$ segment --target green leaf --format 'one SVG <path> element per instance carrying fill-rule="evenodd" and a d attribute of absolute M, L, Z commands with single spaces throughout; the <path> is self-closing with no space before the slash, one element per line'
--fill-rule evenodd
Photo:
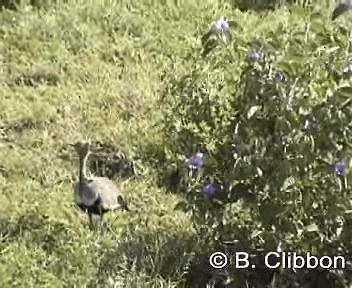
<path fill-rule="evenodd" d="M 352 98 L 348 99 L 345 101 L 340 105 L 340 109 L 343 109 L 347 106 L 351 104 L 352 100 Z"/>
<path fill-rule="evenodd" d="M 283 184 L 281 188 L 281 191 L 285 191 L 284 192 L 291 186 L 295 184 L 295 179 L 292 177 L 290 177 L 286 179 Z"/>
<path fill-rule="evenodd" d="M 293 75 L 294 73 L 294 72 L 291 65 L 289 63 L 285 62 L 279 62 L 276 67 L 277 70 L 280 70 L 285 73 L 289 75 Z"/>
<path fill-rule="evenodd" d="M 174 210 L 180 210 L 184 212 L 187 211 L 188 206 L 187 203 L 188 202 L 182 201 L 181 201 L 175 205 Z"/>
<path fill-rule="evenodd" d="M 300 5 L 294 4 L 296 5 L 292 5 L 290 8 L 290 11 L 292 15 L 294 15 L 305 16 L 305 12 L 304 8 Z"/>
<path fill-rule="evenodd" d="M 247 119 L 251 119 L 254 115 L 261 107 L 257 105 L 256 106 L 252 106 L 249 110 L 247 114 Z"/>
<path fill-rule="evenodd" d="M 318 49 L 320 49 L 327 55 L 335 53 L 339 50 L 342 48 L 338 46 L 335 46 L 331 48 L 327 49 L 326 46 L 323 46 Z"/>
<path fill-rule="evenodd" d="M 323 20 L 323 16 L 322 15 L 319 11 L 316 11 L 311 14 L 310 15 L 310 20 L 313 22 L 321 22 Z"/>
<path fill-rule="evenodd" d="M 251 235 L 250 238 L 251 239 L 255 238 L 263 233 L 262 231 L 258 230 L 254 230 Z"/>
<path fill-rule="evenodd" d="M 312 224 L 311 224 L 305 227 L 305 230 L 308 232 L 315 232 L 319 230 L 319 227 L 314 223 Z"/>
<path fill-rule="evenodd" d="M 335 93 L 341 95 L 339 96 L 348 97 L 352 97 L 352 87 L 350 86 L 344 86 L 346 87 L 341 87 L 337 89 Z"/>

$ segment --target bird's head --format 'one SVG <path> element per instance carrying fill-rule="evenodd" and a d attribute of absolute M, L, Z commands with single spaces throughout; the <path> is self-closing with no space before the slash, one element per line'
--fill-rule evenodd
<path fill-rule="evenodd" d="M 90 152 L 90 142 L 88 141 L 80 141 L 73 144 L 70 144 L 75 150 L 77 152 L 78 156 L 83 158 L 87 156 Z"/>

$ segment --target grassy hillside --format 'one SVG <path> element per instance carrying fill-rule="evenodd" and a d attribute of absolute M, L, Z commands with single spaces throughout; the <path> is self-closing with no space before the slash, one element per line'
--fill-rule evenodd
<path fill-rule="evenodd" d="M 304 15 L 282 8 L 270 12 L 242 12 L 232 7 L 228 1 L 196 0 L 186 1 L 71 1 L 67 4 L 51 4 L 41 10 L 24 4 L 18 10 L 1 10 L 0 43 L 0 224 L 0 287 L 183 287 L 183 272 L 194 251 L 198 251 L 203 244 L 202 235 L 196 233 L 196 226 L 187 213 L 173 209 L 175 205 L 185 197 L 181 194 L 167 192 L 165 185 L 160 185 L 159 172 L 167 165 L 165 156 L 158 158 L 158 147 L 162 147 L 164 140 L 161 125 L 164 121 L 168 106 L 159 103 L 160 96 L 165 94 L 166 80 L 183 76 L 194 68 L 189 56 L 201 54 L 200 38 L 210 23 L 223 15 L 235 18 L 241 26 L 233 31 L 237 41 L 242 43 L 266 36 L 281 27 L 299 30 L 303 25 Z M 134 212 L 107 214 L 103 224 L 91 232 L 87 226 L 87 218 L 73 206 L 72 183 L 77 177 L 78 162 L 69 144 L 88 138 L 92 140 L 97 162 L 90 168 L 94 174 L 99 174 L 101 161 L 119 153 L 126 163 L 131 163 L 116 180 Z M 316 7 L 328 20 L 332 7 Z"/>

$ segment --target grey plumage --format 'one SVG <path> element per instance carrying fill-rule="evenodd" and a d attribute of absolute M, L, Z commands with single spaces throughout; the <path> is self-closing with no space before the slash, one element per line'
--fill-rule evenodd
<path fill-rule="evenodd" d="M 90 153 L 90 146 L 89 142 L 79 142 L 72 145 L 75 149 L 79 158 L 79 181 L 73 185 L 74 195 L 74 202 L 80 209 L 88 214 L 90 227 L 92 227 L 92 214 L 99 215 L 102 219 L 104 214 L 109 211 L 113 211 L 118 209 L 130 211 L 127 205 L 114 182 L 107 178 L 103 177 L 88 177 L 86 170 L 86 163 Z"/>
<path fill-rule="evenodd" d="M 352 0 L 342 0 L 338 1 L 336 6 L 332 13 L 332 20 L 334 20 L 340 16 L 341 15 L 348 11 L 351 11 L 352 9 Z"/>

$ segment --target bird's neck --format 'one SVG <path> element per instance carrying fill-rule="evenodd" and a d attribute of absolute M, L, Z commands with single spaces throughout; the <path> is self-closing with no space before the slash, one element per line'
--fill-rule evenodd
<path fill-rule="evenodd" d="M 86 167 L 87 160 L 88 158 L 88 154 L 83 157 L 80 157 L 79 162 L 79 183 L 82 184 L 87 180 Z"/>

